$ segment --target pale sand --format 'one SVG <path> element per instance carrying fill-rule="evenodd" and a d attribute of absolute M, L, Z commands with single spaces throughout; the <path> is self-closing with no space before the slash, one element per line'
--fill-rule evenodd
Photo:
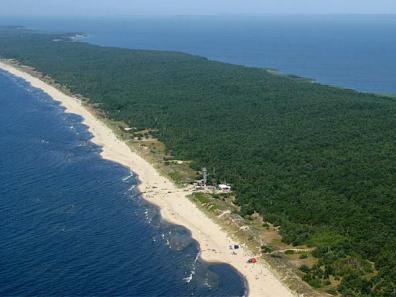
<path fill-rule="evenodd" d="M 34 87 L 42 90 L 63 106 L 68 112 L 80 115 L 93 136 L 92 141 L 96 144 L 102 146 L 102 157 L 126 166 L 137 175 L 140 182 L 139 189 L 145 199 L 159 207 L 162 217 L 172 223 L 182 225 L 191 231 L 193 237 L 200 245 L 202 259 L 206 261 L 227 263 L 233 266 L 246 280 L 250 296 L 261 297 L 269 296 L 273 297 L 294 296 L 288 288 L 277 279 L 262 260 L 255 264 L 246 264 L 247 260 L 254 256 L 244 247 L 237 251 L 237 255 L 233 255 L 228 245 L 237 244 L 219 226 L 208 217 L 191 201 L 185 196 L 191 193 L 186 189 L 177 188 L 171 181 L 160 175 L 153 166 L 130 149 L 125 143 L 119 140 L 110 128 L 97 118 L 75 98 L 67 95 L 39 79 L 4 62 L 0 62 L 0 68 L 28 82 Z"/>

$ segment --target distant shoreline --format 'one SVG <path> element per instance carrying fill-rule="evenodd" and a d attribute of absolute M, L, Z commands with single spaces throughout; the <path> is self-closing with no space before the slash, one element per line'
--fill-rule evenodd
<path fill-rule="evenodd" d="M 130 149 L 127 144 L 117 138 L 113 131 L 99 119 L 78 99 L 63 93 L 54 87 L 21 69 L 4 61 L 0 61 L 0 69 L 5 71 L 28 82 L 34 87 L 43 91 L 64 107 L 66 112 L 80 115 L 92 136 L 92 142 L 102 147 L 101 156 L 105 159 L 113 161 L 127 167 L 137 175 L 139 182 L 138 188 L 145 200 L 159 207 L 162 216 L 166 221 L 183 226 L 190 230 L 193 238 L 199 242 L 202 260 L 210 262 L 221 262 L 229 264 L 233 267 L 244 277 L 247 284 L 248 296 L 286 297 L 294 295 L 270 270 L 262 260 L 255 264 L 247 264 L 248 259 L 255 256 L 242 245 L 236 256 L 228 249 L 229 245 L 236 243 L 222 229 L 207 216 L 190 200 L 186 196 L 192 193 L 190 189 L 177 187 L 169 180 L 161 175 L 152 165 Z"/>

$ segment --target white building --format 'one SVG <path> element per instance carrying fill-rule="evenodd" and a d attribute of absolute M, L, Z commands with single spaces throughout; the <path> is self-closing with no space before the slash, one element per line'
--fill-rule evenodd
<path fill-rule="evenodd" d="M 226 184 L 219 184 L 218 187 L 219 190 L 225 193 L 227 193 L 231 192 L 231 186 L 230 186 Z"/>

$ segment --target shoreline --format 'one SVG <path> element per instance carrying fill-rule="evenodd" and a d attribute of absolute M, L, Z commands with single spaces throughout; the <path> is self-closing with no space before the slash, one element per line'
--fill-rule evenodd
<path fill-rule="evenodd" d="M 102 148 L 100 155 L 104 159 L 121 164 L 136 174 L 138 181 L 138 189 L 144 200 L 158 207 L 162 218 L 169 223 L 180 225 L 188 229 L 191 233 L 192 238 L 199 244 L 200 255 L 201 259 L 207 262 L 216 262 L 230 264 L 245 280 L 248 296 L 271 297 L 295 296 L 274 274 L 263 260 L 259 259 L 257 264 L 248 264 L 247 260 L 255 256 L 247 248 L 242 245 L 237 254 L 233 255 L 228 245 L 239 244 L 231 239 L 224 230 L 199 209 L 187 196 L 193 192 L 187 188 L 179 188 L 168 179 L 160 174 L 150 163 L 134 152 L 130 148 L 126 143 L 118 139 L 115 133 L 91 112 L 78 99 L 63 93 L 54 87 L 34 76 L 12 65 L 0 61 L 0 69 L 26 81 L 50 96 L 53 100 L 59 102 L 61 106 L 65 108 L 65 112 L 76 114 L 82 117 L 82 123 L 86 126 L 92 137 L 91 141 Z"/>

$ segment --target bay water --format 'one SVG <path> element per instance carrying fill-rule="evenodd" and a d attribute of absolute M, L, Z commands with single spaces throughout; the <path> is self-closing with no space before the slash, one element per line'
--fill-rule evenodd
<path fill-rule="evenodd" d="M 143 201 L 135 189 L 137 181 L 131 172 L 119 165 L 99 158 L 100 148 L 89 141 L 91 137 L 78 116 L 64 113 L 63 109 L 48 96 L 19 79 L 0 71 L 0 220 L 0 296 L 27 295 L 140 296 L 242 296 L 246 289 L 242 278 L 230 266 L 223 264 L 208 264 L 199 261 L 199 248 L 186 229 L 162 221 L 156 208 Z M 396 16 L 265 16 L 169 17 L 65 18 L 1 18 L 0 25 L 21 25 L 49 32 L 80 32 L 88 34 L 84 41 L 99 45 L 144 49 L 181 51 L 229 63 L 276 69 L 283 73 L 308 77 L 321 83 L 368 92 L 396 94 Z"/>

